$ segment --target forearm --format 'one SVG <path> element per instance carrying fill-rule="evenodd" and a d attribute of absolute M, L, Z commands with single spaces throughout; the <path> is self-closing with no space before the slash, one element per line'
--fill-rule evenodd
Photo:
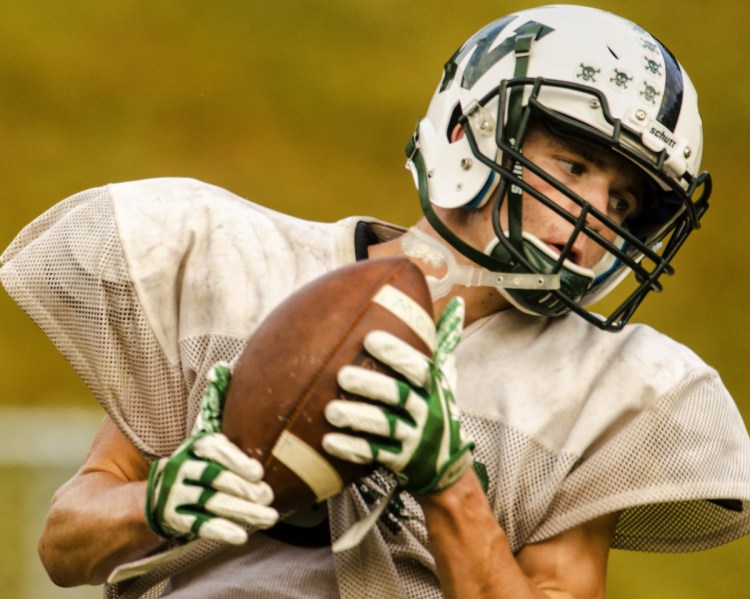
<path fill-rule="evenodd" d="M 467 471 L 460 481 L 445 491 L 418 498 L 423 509 L 430 538 L 431 549 L 435 559 L 443 593 L 446 598 L 502 599 L 506 597 L 516 599 L 547 597 L 533 585 L 521 569 L 512 552 L 505 533 L 494 519 L 481 486 L 472 471 Z"/>
<path fill-rule="evenodd" d="M 115 566 L 143 555 L 164 541 L 150 530 L 145 520 L 144 503 L 146 481 L 124 482 L 108 472 L 93 472 L 78 475 L 65 485 L 55 494 L 46 524 L 39 542 L 39 555 L 51 579 L 60 586 L 73 586 L 83 584 L 101 584 Z"/>

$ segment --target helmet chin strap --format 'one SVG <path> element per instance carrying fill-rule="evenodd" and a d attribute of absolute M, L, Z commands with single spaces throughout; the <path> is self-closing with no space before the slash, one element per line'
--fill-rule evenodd
<path fill-rule="evenodd" d="M 476 266 L 458 263 L 452 251 L 440 241 L 413 227 L 400 238 L 402 250 L 407 257 L 420 261 L 436 269 L 444 269 L 445 273 L 440 278 L 430 275 L 426 277 L 433 301 L 447 295 L 455 285 L 470 287 L 484 286 L 499 289 L 523 289 L 546 290 L 559 288 L 559 277 L 533 273 L 509 273 L 495 272 Z M 495 247 L 496 241 L 488 249 Z"/>
<path fill-rule="evenodd" d="M 412 162 L 418 177 L 418 192 L 422 209 L 426 219 L 440 236 L 460 253 L 479 266 L 480 274 L 447 275 L 431 286 L 435 293 L 447 293 L 453 284 L 461 284 L 458 279 L 474 281 L 473 285 L 485 285 L 497 288 L 518 308 L 529 313 L 550 316 L 559 316 L 569 311 L 572 305 L 578 302 L 592 282 L 593 276 L 588 269 L 581 269 L 566 260 L 562 268 L 558 266 L 559 258 L 551 255 L 551 250 L 542 242 L 530 234 L 521 233 L 521 250 L 528 266 L 519 263 L 500 239 L 496 239 L 487 249 L 487 253 L 478 250 L 458 237 L 440 218 L 434 210 L 428 196 L 426 167 L 415 135 L 407 146 L 407 154 Z M 454 272 L 472 273 L 476 267 L 458 264 Z M 432 257 L 450 254 L 450 250 L 435 241 L 443 250 L 433 249 Z M 455 262 L 455 256 L 444 257 L 445 266 L 449 267 L 451 259 Z M 505 275 L 500 282 L 497 277 Z M 512 286 L 508 281 L 516 281 Z M 422 250 L 423 256 L 429 255 Z"/>
<path fill-rule="evenodd" d="M 522 238 L 524 255 L 535 271 L 547 273 L 557 271 L 555 275 L 545 275 L 558 277 L 557 287 L 544 289 L 520 288 L 505 287 L 499 290 L 517 308 L 527 313 L 548 316 L 559 316 L 568 312 L 571 308 L 570 304 L 579 302 L 594 280 L 596 275 L 593 270 L 578 266 L 568 260 L 564 260 L 562 268 L 558 268 L 559 257 L 539 239 L 529 233 L 523 233 Z M 500 259 L 504 256 L 510 259 L 509 251 L 496 239 L 488 248 L 488 254 Z M 560 293 L 551 293 L 548 289 L 557 289 Z"/>

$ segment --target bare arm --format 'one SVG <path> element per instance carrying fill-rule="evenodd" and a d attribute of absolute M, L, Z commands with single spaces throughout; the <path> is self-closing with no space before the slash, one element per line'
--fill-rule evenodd
<path fill-rule="evenodd" d="M 163 541 L 150 530 L 146 522 L 144 509 L 146 488 L 149 467 L 134 447 L 107 416 L 103 421 L 80 471 L 55 493 L 45 526 L 39 542 L 39 555 L 51 579 L 60 586 L 102 583 L 114 566 L 144 555 Z"/>
<path fill-rule="evenodd" d="M 609 515 L 585 524 L 541 543 L 526 546 L 514 557 L 504 532 L 495 520 L 481 488 L 473 472 L 469 470 L 458 483 L 443 492 L 418 497 L 424 512 L 444 596 L 448 598 L 498 599 L 555 598 L 602 598 L 605 593 L 607 560 L 610 542 L 617 520 L 617 514 Z"/>

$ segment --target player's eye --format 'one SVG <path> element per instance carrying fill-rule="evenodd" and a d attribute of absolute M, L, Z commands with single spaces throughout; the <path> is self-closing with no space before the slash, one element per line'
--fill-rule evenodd
<path fill-rule="evenodd" d="M 580 162 L 566 158 L 562 157 L 558 157 L 557 161 L 560 166 L 562 170 L 568 174 L 575 176 L 580 176 L 586 172 L 586 168 L 584 164 Z"/>
<path fill-rule="evenodd" d="M 612 195 L 609 200 L 609 212 L 621 222 L 635 214 L 638 210 L 638 201 L 633 197 L 628 196 Z"/>

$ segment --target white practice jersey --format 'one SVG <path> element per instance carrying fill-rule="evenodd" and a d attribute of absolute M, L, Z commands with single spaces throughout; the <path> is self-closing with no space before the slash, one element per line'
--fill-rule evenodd
<path fill-rule="evenodd" d="M 603 332 L 574 315 L 551 320 L 507 310 L 469 325 L 456 354 L 459 373 L 457 396 L 466 433 L 476 440 L 475 468 L 487 485 L 489 503 L 515 551 L 610 512 L 622 511 L 613 540 L 614 548 L 654 551 L 692 551 L 725 543 L 750 532 L 750 440 L 738 411 L 716 372 L 687 348 L 643 325 L 630 325 L 618 333 Z M 307 222 L 260 207 L 219 188 L 189 179 L 157 179 L 98 187 L 65 200 L 27 226 L 3 254 L 0 279 L 13 298 L 30 314 L 81 376 L 106 411 L 148 461 L 170 453 L 192 429 L 208 368 L 218 360 L 235 361 L 253 330 L 278 303 L 308 281 L 356 259 L 354 240 L 357 223 L 366 222 L 380 239 L 398 236 L 400 229 L 371 219 L 352 218 L 336 223 Z M 112 597 L 158 596 L 167 577 L 174 597 L 329 597 L 332 583 L 344 598 L 441 597 L 419 505 L 404 492 L 396 497 L 377 525 L 357 548 L 331 557 L 330 548 L 303 551 L 257 534 L 246 549 L 226 551 L 217 543 L 202 540 L 182 558 L 139 579 L 106 589 Z M 380 470 L 327 502 L 333 539 L 367 514 L 393 484 L 392 477 Z M 252 592 L 252 581 L 269 590 Z"/>

